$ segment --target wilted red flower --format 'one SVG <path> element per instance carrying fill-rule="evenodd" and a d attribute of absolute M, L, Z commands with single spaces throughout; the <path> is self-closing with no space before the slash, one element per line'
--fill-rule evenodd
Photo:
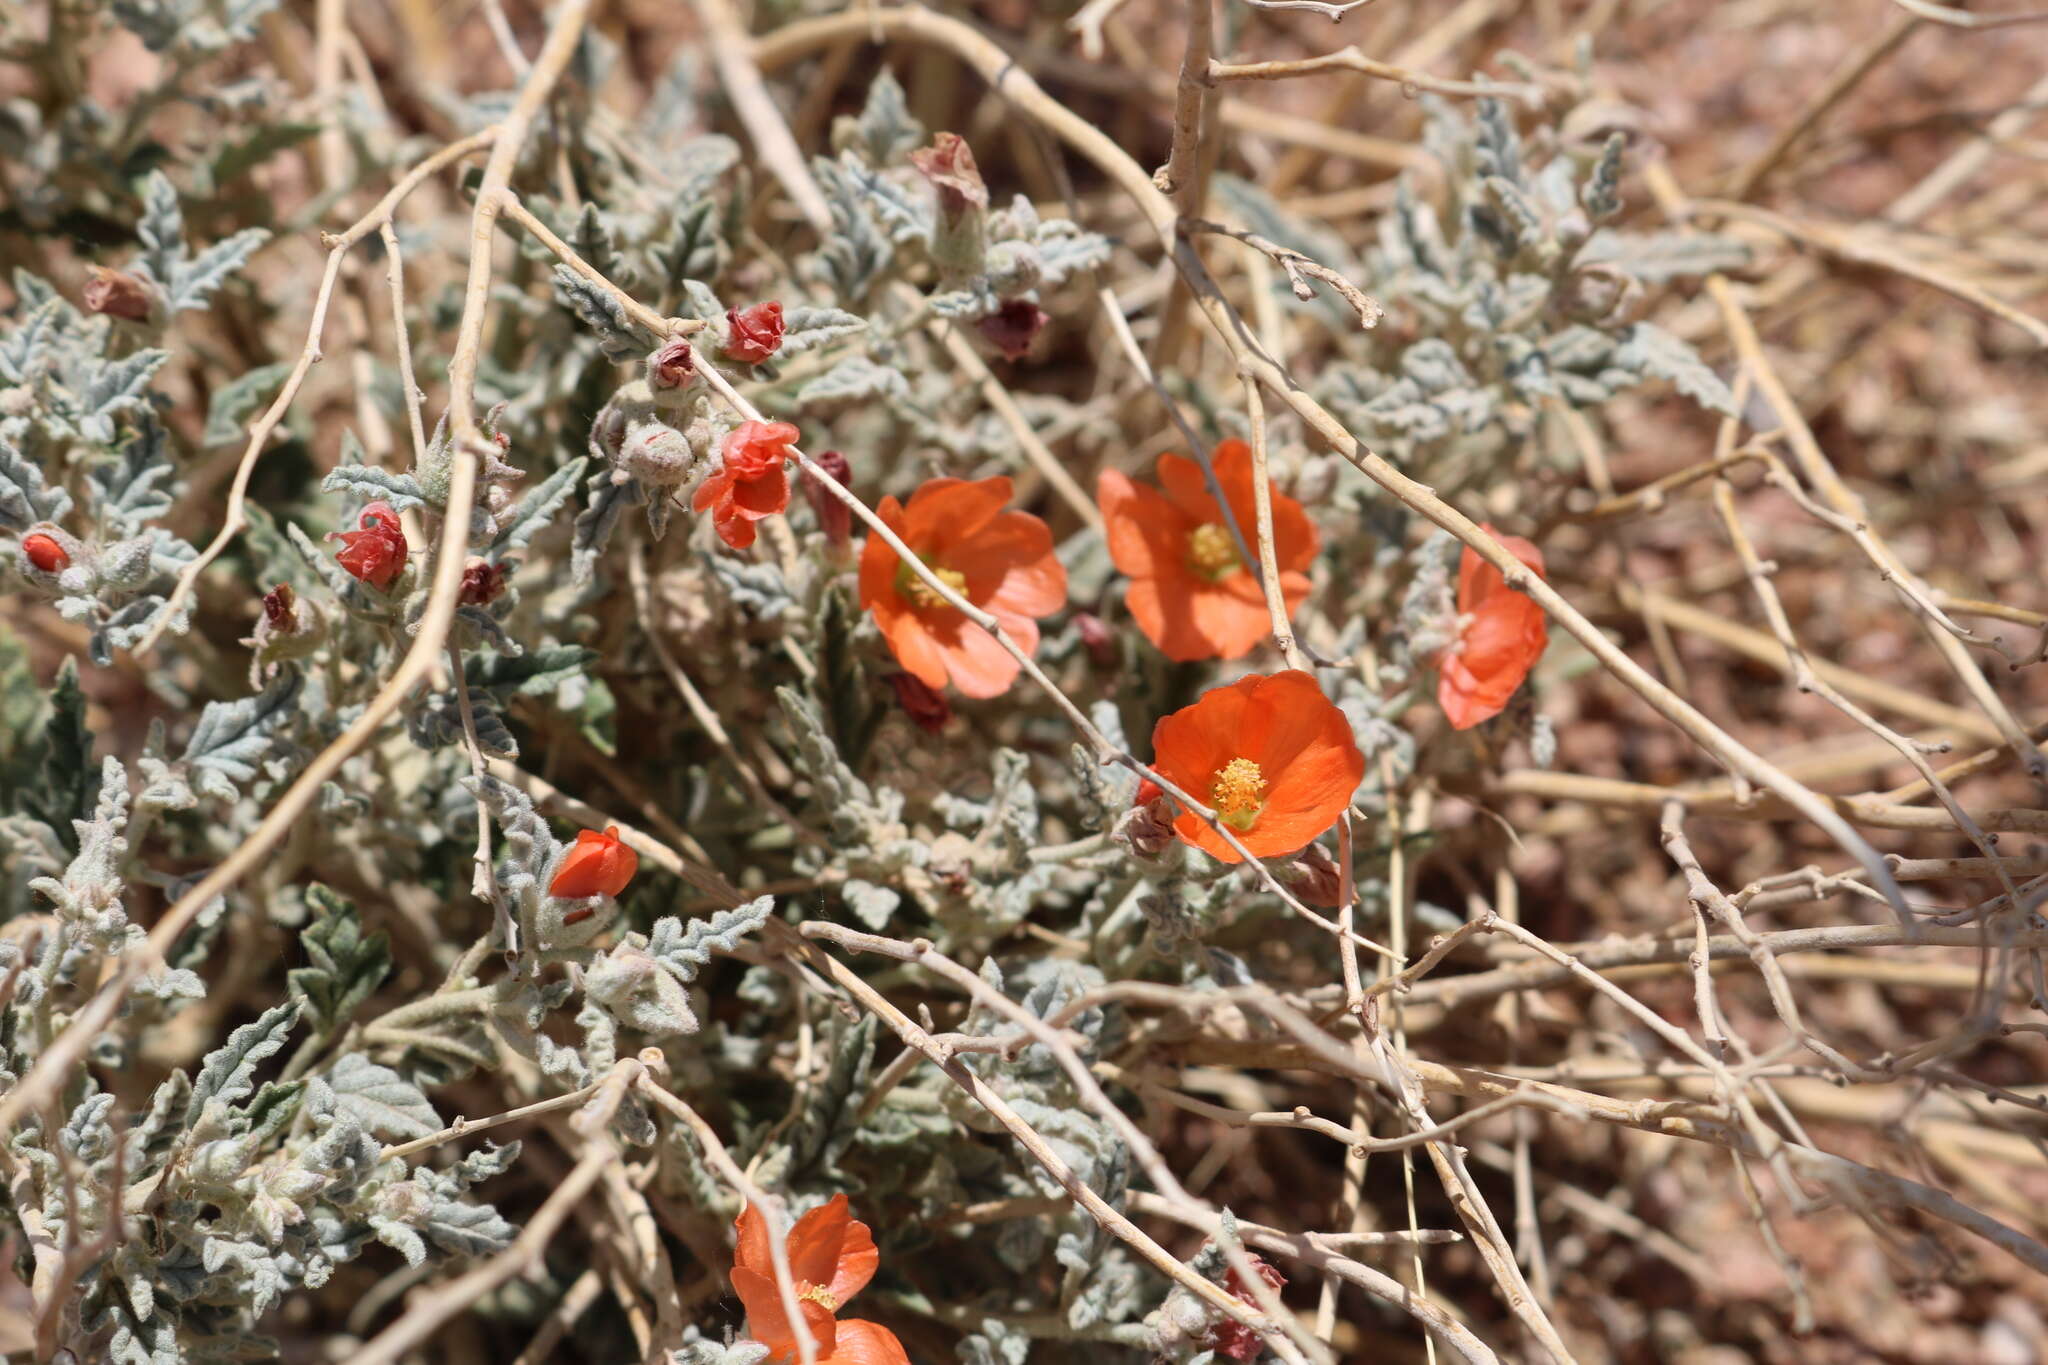
<path fill-rule="evenodd" d="M 638 855 L 620 840 L 617 826 L 608 826 L 602 833 L 583 829 L 563 858 L 549 885 L 549 895 L 565 899 L 580 899 L 600 895 L 616 897 L 631 880 L 637 870 Z"/>
<path fill-rule="evenodd" d="M 287 633 L 295 632 L 297 628 L 294 590 L 286 583 L 279 583 L 261 598 L 266 622 L 273 631 Z"/>
<path fill-rule="evenodd" d="M 332 532 L 325 538 L 342 540 L 345 548 L 336 556 L 342 567 L 354 577 L 380 590 L 387 590 L 405 567 L 408 549 L 398 515 L 387 502 L 377 501 L 369 504 L 359 515 L 357 531 Z"/>
<path fill-rule="evenodd" d="M 1011 480 L 1000 476 L 972 482 L 949 478 L 928 480 L 914 492 L 907 508 L 891 495 L 878 504 L 877 514 L 943 583 L 992 616 L 1026 654 L 1035 650 L 1040 636 L 1035 619 L 1055 612 L 1066 600 L 1066 571 L 1054 555 L 1050 531 L 1040 519 L 1028 513 L 1002 510 L 1011 496 Z M 865 541 L 859 567 L 859 600 L 874 616 L 899 664 L 932 689 L 943 688 L 949 680 L 967 697 L 990 698 L 1007 690 L 1021 667 L 990 634 L 937 594 L 879 535 Z"/>
<path fill-rule="evenodd" d="M 951 132 L 938 132 L 931 147 L 915 149 L 909 155 L 912 164 L 933 186 L 938 193 L 941 212 L 949 220 L 957 218 L 971 207 L 985 208 L 989 201 L 988 191 L 970 147 L 960 136 Z"/>
<path fill-rule="evenodd" d="M 799 1311 L 814 1343 L 818 1365 L 909 1365 L 909 1358 L 894 1333 L 880 1325 L 860 1320 L 837 1321 L 836 1312 L 874 1278 L 880 1256 L 868 1226 L 851 1218 L 847 1197 L 841 1193 L 798 1219 L 785 1241 L 785 1250 Z M 775 1279 L 770 1231 L 765 1216 L 750 1202 L 736 1221 L 737 1244 L 731 1282 L 746 1309 L 749 1336 L 770 1348 L 769 1365 L 782 1365 L 800 1358 L 795 1330 L 785 1310 Z"/>
<path fill-rule="evenodd" d="M 807 470 L 803 474 L 804 488 L 828 544 L 836 548 L 846 545 L 850 535 L 852 513 L 850 507 Z M 839 450 L 827 450 L 812 457 L 814 463 L 843 487 L 849 484 L 851 472 L 850 461 Z"/>
<path fill-rule="evenodd" d="M 1179 661 L 1240 658 L 1271 631 L 1270 616 L 1256 573 L 1246 564 L 1196 461 L 1164 453 L 1156 464 L 1163 492 L 1135 483 L 1119 471 L 1104 471 L 1097 484 L 1111 559 L 1132 581 L 1125 599 L 1140 630 L 1170 658 Z M 1307 596 L 1311 586 L 1306 571 L 1319 549 L 1318 532 L 1297 500 L 1271 491 L 1276 562 L 1284 604 L 1290 615 Z M 1243 440 L 1226 440 L 1216 447 L 1212 465 L 1239 527 L 1249 538 L 1256 524 L 1251 449 Z"/>
<path fill-rule="evenodd" d="M 1050 319 L 1048 314 L 1036 304 L 1022 299 L 1012 299 L 1002 303 L 996 312 L 978 320 L 976 325 L 981 334 L 1007 358 L 1013 360 L 1021 358 L 1027 353 L 1036 337 Z"/>
<path fill-rule="evenodd" d="M 137 276 L 95 264 L 90 267 L 88 280 L 82 291 L 83 301 L 88 311 L 134 321 L 146 321 L 151 314 L 154 298 L 151 287 Z"/>
<path fill-rule="evenodd" d="M 1256 1359 L 1265 1347 L 1257 1333 L 1248 1326 L 1234 1319 L 1222 1318 L 1211 1326 L 1204 1342 L 1210 1349 L 1233 1360 L 1248 1361 Z M 1269 1288 L 1277 1292 L 1288 1282 L 1279 1270 L 1256 1254 L 1246 1253 L 1247 1260 Z M 1226 1276 L 1225 1288 L 1240 1300 L 1256 1308 L 1260 1307 L 1256 1297 L 1235 1266 L 1231 1266 Z"/>
<path fill-rule="evenodd" d="M 62 544 L 54 536 L 39 532 L 29 534 L 20 541 L 22 553 L 34 567 L 45 573 L 58 573 L 70 566 L 70 556 Z"/>
<path fill-rule="evenodd" d="M 940 733 L 952 717 L 952 711 L 944 696 L 909 673 L 898 672 L 889 675 L 888 680 L 894 690 L 900 707 L 920 729 L 932 734 Z"/>
<path fill-rule="evenodd" d="M 1461 558 L 1457 599 L 1460 634 L 1440 658 L 1439 702 L 1454 729 L 1468 729 L 1500 713 L 1541 656 L 1547 644 L 1547 621 L 1543 611 L 1528 595 L 1508 587 L 1503 573 L 1467 546 Z M 1540 578 L 1545 572 L 1541 551 L 1523 537 L 1497 536 L 1503 546 Z M 1497 535 L 1490 525 L 1482 528 Z"/>
<path fill-rule="evenodd" d="M 754 522 L 787 509 L 790 492 L 784 464 L 790 445 L 798 439 L 799 429 L 790 423 L 747 421 L 727 434 L 721 446 L 722 465 L 701 483 L 692 502 L 695 511 L 713 510 L 716 533 L 732 548 L 747 548 L 757 539 Z"/>
<path fill-rule="evenodd" d="M 686 386 L 696 381 L 698 377 L 691 346 L 688 341 L 678 338 L 657 349 L 650 357 L 648 363 L 648 379 L 651 386 L 658 389 L 668 389 Z"/>
<path fill-rule="evenodd" d="M 777 301 L 766 301 L 741 310 L 727 310 L 727 334 L 723 349 L 730 358 L 749 364 L 760 364 L 774 355 L 781 345 L 784 334 L 783 306 Z"/>
<path fill-rule="evenodd" d="M 1332 826 L 1348 803 L 1365 769 L 1348 721 L 1307 672 L 1292 670 L 1270 675 L 1249 675 L 1232 684 L 1209 690 L 1192 705 L 1159 720 L 1153 733 L 1154 767 L 1179 788 L 1207 801 L 1253 856 L 1264 857 L 1299 850 Z M 1241 855 L 1195 813 L 1183 812 L 1173 823 L 1179 838 L 1225 862 L 1241 862 Z"/>
<path fill-rule="evenodd" d="M 506 580 L 506 566 L 472 558 L 465 564 L 458 601 L 466 605 L 486 605 L 495 600 L 503 591 Z"/>

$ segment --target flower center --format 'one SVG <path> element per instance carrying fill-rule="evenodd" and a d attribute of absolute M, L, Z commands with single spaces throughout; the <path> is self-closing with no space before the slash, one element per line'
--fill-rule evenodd
<path fill-rule="evenodd" d="M 804 1283 L 797 1293 L 799 1299 L 819 1303 L 829 1312 L 836 1313 L 840 1303 L 827 1287 Z"/>
<path fill-rule="evenodd" d="M 896 574 L 895 584 L 898 594 L 916 607 L 925 608 L 946 605 L 945 601 L 934 588 L 921 577 L 908 562 L 900 562 Z M 933 575 L 957 593 L 965 594 L 966 576 L 962 572 L 928 564 Z"/>
<path fill-rule="evenodd" d="M 1188 537 L 1187 564 L 1191 571 L 1210 582 L 1215 582 L 1242 567 L 1242 562 L 1233 537 L 1225 526 L 1217 523 L 1205 523 L 1195 528 Z"/>
<path fill-rule="evenodd" d="M 1247 758 L 1237 757 L 1216 771 L 1210 787 L 1211 803 L 1222 821 L 1240 832 L 1249 830 L 1256 821 L 1263 805 L 1266 785 L 1260 765 Z"/>

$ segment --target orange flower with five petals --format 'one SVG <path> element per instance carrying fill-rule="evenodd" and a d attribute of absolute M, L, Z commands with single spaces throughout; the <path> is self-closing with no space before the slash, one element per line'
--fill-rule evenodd
<path fill-rule="evenodd" d="M 1460 634 L 1440 658 L 1439 702 L 1454 729 L 1469 729 L 1500 713 L 1539 660 L 1547 644 L 1547 619 L 1541 607 L 1525 594 L 1508 586 L 1503 573 L 1467 546 L 1462 554 L 1457 595 Z M 1542 552 L 1526 538 L 1497 535 L 1489 524 L 1483 528 L 1540 578 L 1545 573 Z"/>
<path fill-rule="evenodd" d="M 1260 858 L 1298 851 L 1331 827 L 1346 807 L 1365 770 L 1348 721 L 1307 672 L 1292 670 L 1270 675 L 1251 675 L 1207 692 L 1192 705 L 1159 720 L 1154 728 L 1154 768 L 1183 790 L 1208 804 L 1251 854 Z M 1185 811 L 1174 820 L 1175 835 L 1224 862 L 1241 862 L 1243 857 L 1197 814 Z"/>
<path fill-rule="evenodd" d="M 1007 476 L 969 482 L 951 478 L 929 479 L 914 492 L 907 506 L 888 496 L 875 509 L 882 520 L 938 578 L 992 617 L 1026 654 L 1034 652 L 1040 638 L 1036 620 L 1057 611 L 1066 599 L 1066 571 L 1053 553 L 1052 535 L 1043 521 L 1029 513 L 1002 510 L 1012 494 Z M 992 635 L 946 601 L 880 536 L 868 536 L 858 568 L 860 605 L 872 612 L 896 659 L 906 671 L 936 691 L 950 682 L 968 697 L 990 698 L 1006 692 L 1021 668 Z"/>
<path fill-rule="evenodd" d="M 1118 471 L 1104 471 L 1097 484 L 1110 555 L 1117 568 L 1132 579 L 1125 599 L 1140 630 L 1170 658 L 1179 661 L 1242 657 L 1270 632 L 1270 617 L 1255 567 L 1247 566 L 1196 461 L 1174 454 L 1161 454 L 1156 465 L 1163 492 L 1137 483 Z M 1318 533 L 1299 502 L 1274 490 L 1271 494 L 1276 563 L 1284 602 L 1290 617 L 1310 591 L 1307 569 L 1319 549 Z M 1217 445 L 1212 463 L 1237 524 L 1248 538 L 1254 535 L 1256 512 L 1251 449 L 1245 442 L 1232 439 Z"/>
<path fill-rule="evenodd" d="M 851 1219 L 847 1197 L 842 1193 L 798 1219 L 784 1244 L 798 1309 L 815 1346 L 817 1365 L 910 1365 L 898 1337 L 881 1325 L 861 1320 L 837 1321 L 836 1313 L 874 1277 L 880 1255 L 867 1225 Z M 769 1228 L 765 1216 L 750 1202 L 735 1223 L 738 1239 L 731 1282 L 747 1311 L 749 1336 L 770 1348 L 770 1365 L 785 1365 L 801 1358 L 796 1336 L 775 1280 Z"/>

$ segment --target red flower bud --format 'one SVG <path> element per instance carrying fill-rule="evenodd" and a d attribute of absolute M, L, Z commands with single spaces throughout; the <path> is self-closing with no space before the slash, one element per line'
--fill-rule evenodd
<path fill-rule="evenodd" d="M 803 476 L 805 492 L 828 542 L 834 548 L 844 547 L 849 542 L 852 510 L 812 474 L 806 471 Z M 849 483 L 851 472 L 850 462 L 841 451 L 827 450 L 813 457 L 813 461 L 843 487 Z"/>
<path fill-rule="evenodd" d="M 1049 320 L 1049 315 L 1036 304 L 1022 299 L 1012 299 L 1004 302 L 995 313 L 980 319 L 976 325 L 981 334 L 1008 359 L 1017 360 L 1027 354 L 1035 338 Z"/>
<path fill-rule="evenodd" d="M 1103 670 L 1111 670 L 1117 666 L 1118 656 L 1115 639 L 1106 624 L 1096 615 L 1086 612 L 1077 612 L 1073 619 L 1080 640 L 1096 667 Z"/>
<path fill-rule="evenodd" d="M 58 573 L 69 567 L 71 558 L 61 543 L 54 537 L 45 533 L 32 533 L 21 540 L 21 550 L 30 563 L 43 573 Z"/>
<path fill-rule="evenodd" d="M 289 584 L 281 583 L 262 596 L 262 603 L 267 623 L 273 631 L 291 633 L 297 630 L 297 620 L 295 608 L 295 595 Z"/>
<path fill-rule="evenodd" d="M 1264 1348 L 1260 1336 L 1249 1327 L 1233 1319 L 1225 1318 L 1211 1326 L 1204 1343 L 1219 1354 L 1238 1361 L 1255 1360 Z M 1247 1253 L 1247 1260 L 1271 1289 L 1277 1291 L 1287 1283 L 1286 1278 L 1273 1266 L 1257 1255 Z M 1240 1300 L 1257 1308 L 1258 1300 L 1233 1266 L 1227 1274 L 1225 1287 Z"/>
<path fill-rule="evenodd" d="M 608 826 L 602 833 L 587 829 L 579 832 L 575 842 L 563 858 L 549 886 L 549 895 L 565 899 L 581 899 L 600 895 L 616 897 L 631 880 L 637 870 L 638 855 L 620 840 L 616 826 Z"/>
<path fill-rule="evenodd" d="M 150 316 L 154 300 L 150 285 L 133 275 L 97 265 L 90 267 L 89 278 L 81 294 L 88 311 L 134 321 L 145 321 Z"/>
<path fill-rule="evenodd" d="M 340 539 L 344 544 L 336 559 L 354 577 L 382 591 L 388 589 L 405 567 L 408 549 L 398 516 L 388 503 L 376 501 L 364 508 L 358 518 L 358 530 L 330 532 L 326 539 Z"/>
<path fill-rule="evenodd" d="M 774 355 L 781 345 L 784 334 L 783 307 L 776 301 L 768 301 L 740 310 L 727 310 L 727 334 L 723 349 L 730 358 L 749 364 L 760 364 Z"/>
<path fill-rule="evenodd" d="M 1155 859 L 1176 840 L 1173 825 L 1174 815 L 1161 787 L 1148 778 L 1141 780 L 1130 808 L 1117 822 L 1112 835 L 1134 854 L 1145 859 Z"/>
<path fill-rule="evenodd" d="M 506 571 L 503 565 L 489 563 L 480 559 L 471 559 L 465 566 L 458 601 L 465 605 L 486 605 L 497 598 L 503 591 L 506 579 Z"/>
<path fill-rule="evenodd" d="M 950 705 L 942 694 L 909 673 L 898 672 L 890 675 L 888 679 L 895 691 L 898 703 L 911 720 L 927 733 L 939 734 L 952 717 Z"/>

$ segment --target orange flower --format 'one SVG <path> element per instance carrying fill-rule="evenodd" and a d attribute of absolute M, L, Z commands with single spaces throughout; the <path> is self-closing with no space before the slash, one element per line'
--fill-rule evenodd
<path fill-rule="evenodd" d="M 1458 639 L 1441 655 L 1438 700 L 1454 729 L 1468 729 L 1500 713 L 1541 656 L 1547 643 L 1547 621 L 1543 610 L 1528 596 L 1507 586 L 1503 573 L 1467 547 L 1461 558 L 1457 603 L 1460 620 Z M 1545 573 L 1541 551 L 1523 537 L 1497 536 L 1502 545 L 1539 577 Z"/>
<path fill-rule="evenodd" d="M 549 886 L 549 895 L 565 899 L 578 899 L 601 895 L 617 897 L 637 871 L 637 854 L 620 840 L 616 826 L 608 826 L 603 833 L 587 829 L 579 832 L 575 842 L 563 858 Z"/>
<path fill-rule="evenodd" d="M 1295 670 L 1269 675 L 1249 675 L 1232 684 L 1207 691 L 1196 703 L 1159 720 L 1153 733 L 1154 767 L 1191 796 L 1205 800 L 1254 856 L 1265 857 L 1299 850 L 1334 825 L 1363 775 L 1364 763 L 1344 714 L 1324 696 L 1310 674 Z M 1241 862 L 1241 855 L 1195 813 L 1183 812 L 1173 823 L 1179 838 L 1225 862 Z"/>
<path fill-rule="evenodd" d="M 1270 631 L 1270 618 L 1255 569 L 1247 567 L 1195 460 L 1163 453 L 1156 464 L 1163 494 L 1116 471 L 1102 472 L 1097 487 L 1112 561 L 1132 579 L 1126 600 L 1138 626 L 1168 657 L 1178 661 L 1242 657 Z M 1284 603 L 1290 616 L 1310 591 L 1306 570 L 1318 551 L 1318 533 L 1297 500 L 1272 492 L 1275 553 Z M 1244 441 L 1228 440 L 1217 445 L 1212 464 L 1239 527 L 1249 539 L 1256 525 L 1251 450 Z"/>
<path fill-rule="evenodd" d="M 786 1251 L 799 1310 L 813 1340 L 819 1365 L 909 1365 L 908 1357 L 896 1336 L 883 1326 L 860 1320 L 837 1321 L 836 1311 L 870 1282 L 878 1266 L 879 1254 L 868 1226 L 851 1218 L 846 1196 L 841 1194 L 799 1218 L 787 1238 Z M 731 1282 L 747 1310 L 749 1335 L 771 1349 L 770 1365 L 782 1365 L 800 1358 L 794 1327 L 787 1315 L 775 1282 L 769 1230 L 765 1217 L 750 1202 L 735 1223 L 738 1239 Z"/>
<path fill-rule="evenodd" d="M 751 547 L 756 538 L 755 521 L 785 511 L 791 494 L 784 464 L 790 444 L 798 438 L 798 428 L 789 423 L 749 421 L 727 433 L 721 445 L 722 464 L 699 487 L 691 503 L 696 512 L 714 509 L 714 527 L 720 538 L 735 549 Z"/>
<path fill-rule="evenodd" d="M 991 614 L 1025 653 L 1034 652 L 1040 637 L 1035 619 L 1053 613 L 1066 601 L 1066 571 L 1053 554 L 1051 532 L 1036 515 L 1003 509 L 1012 492 L 1007 476 L 970 482 L 946 477 L 927 481 L 914 492 L 907 507 L 887 496 L 876 509 L 883 522 L 940 578 L 976 606 Z M 1006 691 L 1021 668 L 991 635 L 937 595 L 880 536 L 869 536 L 862 550 L 859 577 L 860 602 L 873 614 L 900 666 L 931 688 L 942 689 L 949 680 L 968 697 L 988 698 Z"/>

